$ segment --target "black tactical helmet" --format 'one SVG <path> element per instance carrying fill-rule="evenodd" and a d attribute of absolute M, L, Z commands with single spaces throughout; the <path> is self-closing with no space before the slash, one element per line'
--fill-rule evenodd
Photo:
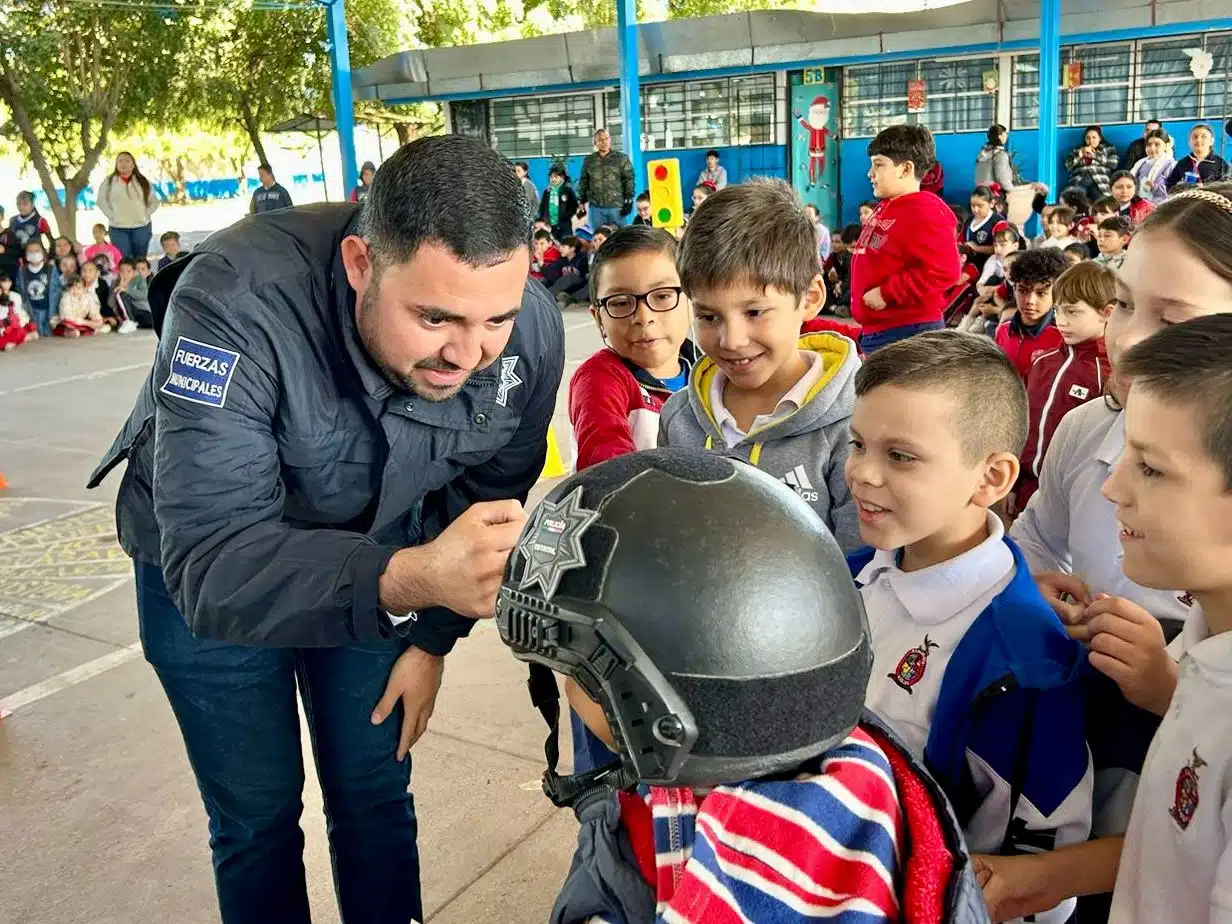
<path fill-rule="evenodd" d="M 511 557 L 496 607 L 500 636 L 519 658 L 532 662 L 531 694 L 551 725 L 545 788 L 558 804 L 567 804 L 600 779 L 624 789 L 635 782 L 682 786 L 712 786 L 794 770 L 847 736 L 861 715 L 872 661 L 865 613 L 840 548 L 819 519 L 794 491 L 754 468 L 703 450 L 661 449 L 621 457 L 574 475 L 555 488 L 535 511 Z M 555 775 L 556 682 L 543 666 L 574 678 L 603 708 L 620 748 L 619 762 L 583 777 L 562 778 Z"/>

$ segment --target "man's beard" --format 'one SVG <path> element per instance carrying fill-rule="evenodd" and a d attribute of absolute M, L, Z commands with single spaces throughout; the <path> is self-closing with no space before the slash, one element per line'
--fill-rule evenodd
<path fill-rule="evenodd" d="M 357 326 L 360 339 L 366 351 L 385 379 L 401 391 L 411 393 L 425 400 L 436 402 L 450 399 L 459 392 L 469 378 L 455 385 L 437 387 L 425 382 L 420 382 L 394 368 L 385 361 L 378 345 L 380 338 L 380 326 L 378 322 L 379 280 L 373 280 L 365 292 L 361 301 Z M 415 369 L 449 372 L 457 371 L 458 367 L 438 356 L 433 356 L 415 363 Z"/>

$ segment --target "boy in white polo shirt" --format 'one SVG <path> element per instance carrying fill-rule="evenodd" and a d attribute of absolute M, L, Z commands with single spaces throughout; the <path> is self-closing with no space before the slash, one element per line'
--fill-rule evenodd
<path fill-rule="evenodd" d="M 860 540 L 854 507 L 842 471 L 849 447 L 848 423 L 854 398 L 854 379 L 859 360 L 855 342 L 829 331 L 801 336 L 801 324 L 814 318 L 825 304 L 825 287 L 817 252 L 816 230 L 797 193 L 781 180 L 756 180 L 724 188 L 710 197 L 689 222 L 676 260 L 681 285 L 691 301 L 697 344 L 706 355 L 691 371 L 688 387 L 671 396 L 661 410 L 658 446 L 711 448 L 754 465 L 791 487 L 818 513 L 844 549 L 855 548 Z"/>
<path fill-rule="evenodd" d="M 1134 801 L 1114 893 L 1110 924 L 1225 924 L 1232 921 L 1232 621 L 1232 317 L 1224 313 L 1170 326 L 1127 351 L 1120 364 L 1120 374 L 1133 382 L 1125 407 L 1126 449 L 1105 484 L 1104 495 L 1116 505 L 1125 575 L 1143 587 L 1186 588 L 1196 603 L 1182 630 L 1183 653 L 1176 688 L 1148 753 Z M 1124 644 L 1103 650 L 1109 657 L 1131 660 Z"/>
<path fill-rule="evenodd" d="M 1035 853 L 1086 840 L 1090 832 L 1093 778 L 1085 736 L 1081 685 L 1082 653 L 1038 591 L 1021 554 L 991 508 L 1008 494 L 1019 474 L 1018 456 L 1027 433 L 1027 400 L 1021 380 L 1005 355 L 987 338 L 953 331 L 924 333 L 874 352 L 858 372 L 846 476 L 857 507 L 861 537 L 873 547 L 852 555 L 849 561 L 866 606 L 876 659 L 866 701 L 929 767 L 954 806 L 973 854 L 1008 856 Z M 1043 924 L 1066 921 L 1074 910 L 1072 899 L 1032 919 Z M 995 866 L 998 877 L 1013 877 L 1020 868 L 1006 862 Z M 977 860 L 985 885 L 995 867 Z"/>

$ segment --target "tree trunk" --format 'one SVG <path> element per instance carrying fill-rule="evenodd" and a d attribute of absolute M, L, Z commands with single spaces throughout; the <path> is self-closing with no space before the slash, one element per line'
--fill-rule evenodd
<path fill-rule="evenodd" d="M 403 146 L 409 143 L 412 139 L 412 133 L 410 124 L 395 121 L 394 126 L 399 142 L 399 146 Z"/>
<path fill-rule="evenodd" d="M 252 109 L 248 96 L 244 93 L 240 98 L 240 120 L 257 156 L 259 163 L 264 164 L 269 164 L 260 134 L 260 126 L 259 121 Z"/>

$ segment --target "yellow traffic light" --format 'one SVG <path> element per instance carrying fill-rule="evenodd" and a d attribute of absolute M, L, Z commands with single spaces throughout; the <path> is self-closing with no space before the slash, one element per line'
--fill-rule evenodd
<path fill-rule="evenodd" d="M 684 217 L 679 168 L 679 161 L 674 158 L 652 160 L 647 163 L 652 223 L 654 227 L 673 229 L 681 227 L 684 223 Z"/>

